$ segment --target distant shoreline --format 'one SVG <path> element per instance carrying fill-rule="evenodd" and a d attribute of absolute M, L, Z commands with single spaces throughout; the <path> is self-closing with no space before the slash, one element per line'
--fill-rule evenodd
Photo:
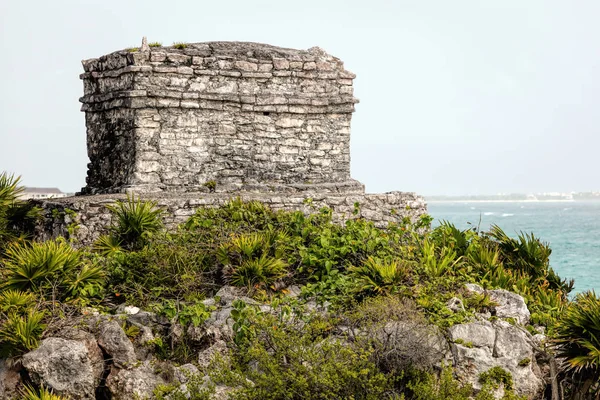
<path fill-rule="evenodd" d="M 587 202 L 596 202 L 599 200 L 574 200 L 560 199 L 538 200 L 470 200 L 466 199 L 446 200 L 431 200 L 425 199 L 427 203 L 555 203 L 564 203 Z"/>

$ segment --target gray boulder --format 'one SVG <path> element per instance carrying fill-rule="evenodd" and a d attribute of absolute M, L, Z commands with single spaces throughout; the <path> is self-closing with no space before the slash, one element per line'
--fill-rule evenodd
<path fill-rule="evenodd" d="M 112 359 L 115 365 L 120 368 L 132 366 L 137 360 L 134 347 L 132 343 L 127 336 L 117 321 L 113 320 L 108 320 L 100 323 L 98 330 L 98 344 Z"/>
<path fill-rule="evenodd" d="M 96 354 L 91 354 L 85 344 L 79 341 L 53 337 L 43 340 L 39 348 L 24 355 L 22 359 L 22 365 L 28 372 L 33 382 L 51 389 L 57 394 L 74 399 L 95 399 L 95 389 L 100 382 L 101 373 L 95 364 L 102 361 L 95 359 Z"/>
<path fill-rule="evenodd" d="M 523 297 L 515 293 L 503 289 L 489 290 L 484 290 L 481 286 L 474 284 L 468 284 L 464 286 L 468 291 L 480 294 L 487 294 L 498 305 L 492 307 L 492 311 L 498 318 L 512 318 L 522 325 L 527 325 L 530 320 L 530 313 L 525 302 Z"/>
<path fill-rule="evenodd" d="M 377 346 L 376 352 L 379 356 L 379 363 L 390 369 L 397 369 L 401 370 L 413 365 L 423 368 L 437 367 L 449 354 L 449 347 L 444 335 L 435 327 L 419 321 L 403 320 L 405 321 L 392 321 L 374 327 L 367 333 L 369 337 L 376 339 Z"/>
<path fill-rule="evenodd" d="M 528 324 L 530 320 L 530 313 L 522 296 L 502 289 L 495 290 L 488 290 L 487 292 L 494 302 L 498 303 L 498 306 L 494 307 L 495 315 L 500 318 L 513 318 L 522 325 Z"/>
<path fill-rule="evenodd" d="M 200 352 L 198 356 L 198 366 L 203 369 L 207 369 L 209 367 L 212 360 L 216 355 L 227 357 L 228 353 L 228 349 L 226 341 L 221 340 L 217 340 L 213 345 L 204 350 Z"/>
<path fill-rule="evenodd" d="M 517 327 L 503 321 L 492 323 L 485 320 L 471 323 L 452 326 L 448 331 L 449 339 L 453 342 L 451 346 L 453 359 L 457 374 L 463 379 L 472 384 L 475 389 L 480 390 L 482 385 L 479 381 L 480 374 L 494 367 L 500 367 L 511 373 L 516 393 L 531 398 L 538 398 L 544 387 L 544 381 L 540 378 L 541 373 L 536 361 L 531 335 Z M 501 390 L 497 395 L 501 396 L 503 394 Z"/>
<path fill-rule="evenodd" d="M 130 369 L 125 369 L 113 368 L 106 381 L 106 385 L 110 391 L 113 400 L 149 399 L 153 397 L 153 391 L 157 385 L 166 383 L 153 369 L 150 362 L 144 362 L 140 365 Z"/>

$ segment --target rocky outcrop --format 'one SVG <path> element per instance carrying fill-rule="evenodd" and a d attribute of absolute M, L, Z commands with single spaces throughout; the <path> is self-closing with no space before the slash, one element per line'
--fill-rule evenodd
<path fill-rule="evenodd" d="M 76 323 L 80 328 L 64 329 L 43 340 L 39 348 L 23 356 L 22 363 L 24 375 L 20 373 L 21 365 L 0 361 L 0 399 L 14 399 L 21 383 L 21 376 L 29 376 L 34 384 L 43 385 L 62 395 L 75 399 L 94 399 L 96 390 L 100 387 L 113 399 L 151 398 L 157 385 L 168 385 L 183 394 L 187 393 L 190 378 L 195 377 L 194 381 L 207 384 L 210 380 L 206 374 L 215 355 L 227 358 L 233 333 L 231 313 L 234 300 L 241 300 L 266 312 L 274 312 L 271 308 L 245 296 L 239 289 L 227 286 L 220 289 L 214 298 L 204 300 L 205 305 L 213 307 L 210 317 L 201 325 L 184 327 L 157 315 L 135 307 L 119 306 L 116 315 L 92 315 Z M 444 334 L 440 329 L 427 324 L 425 320 L 397 319 L 377 324 L 368 331 L 359 334 L 378 341 L 382 346 L 376 350 L 382 355 L 378 361 L 384 368 L 402 369 L 407 362 L 432 367 L 445 363 L 451 363 L 460 379 L 471 384 L 477 389 L 481 389 L 480 375 L 497 366 L 511 374 L 515 392 L 530 399 L 538 399 L 545 386 L 544 377 L 545 366 L 538 365 L 539 338 L 531 336 L 518 322 L 527 320 L 529 313 L 521 297 L 506 291 L 484 291 L 480 286 L 470 285 L 468 290 L 491 294 L 496 302 L 494 316 L 481 314 L 468 323 L 454 325 Z M 196 354 L 194 363 L 176 367 L 174 363 L 160 360 L 155 353 L 157 349 L 152 341 L 161 337 L 166 346 L 184 340 Z M 225 398 L 232 388 L 216 385 L 214 398 Z M 447 304 L 458 312 L 464 312 L 457 298 Z M 341 328 L 336 340 L 347 340 L 353 336 Z M 123 327 L 137 327 L 136 333 L 129 339 Z M 496 393 L 499 399 L 504 392 L 501 387 Z M 325 309 L 314 309 L 320 314 L 327 313 Z"/>
<path fill-rule="evenodd" d="M 135 351 L 133 345 L 119 324 L 115 320 L 110 320 L 102 323 L 99 327 L 98 340 L 98 344 L 112 359 L 113 364 L 120 368 L 129 368 L 137 362 Z"/>
<path fill-rule="evenodd" d="M 530 313 L 523 297 L 515 293 L 503 289 L 487 290 L 476 284 L 468 284 L 464 286 L 468 292 L 472 292 L 480 294 L 487 294 L 495 304 L 491 309 L 492 316 L 495 316 L 499 318 L 511 318 L 523 326 L 530 322 Z"/>
<path fill-rule="evenodd" d="M 95 390 L 101 380 L 101 376 L 98 372 L 97 363 L 102 364 L 103 360 L 96 359 L 97 353 L 90 353 L 85 344 L 80 341 L 51 337 L 43 340 L 39 348 L 23 356 L 22 361 L 23 366 L 28 372 L 33 382 L 51 389 L 57 394 L 74 399 L 95 399 Z"/>
<path fill-rule="evenodd" d="M 128 400 L 138 398 L 144 399 L 151 398 L 154 390 L 157 385 L 166 383 L 162 377 L 156 372 L 149 362 L 145 362 L 140 365 L 130 369 L 120 369 L 116 368 L 112 370 L 107 379 L 106 384 L 110 391 L 113 400 Z"/>
<path fill-rule="evenodd" d="M 453 361 L 457 374 L 470 383 L 478 390 L 483 386 L 480 380 L 481 374 L 495 367 L 499 367 L 510 373 L 514 382 L 515 392 L 530 399 L 538 399 L 545 386 L 541 371 L 536 360 L 536 351 L 538 347 L 534 338 L 521 325 L 529 322 L 530 314 L 522 297 L 514 293 L 503 290 L 485 290 L 478 285 L 468 284 L 467 290 L 479 293 L 486 293 L 497 303 L 492 309 L 492 315 L 487 319 L 480 315 L 478 320 L 464 324 L 455 325 L 448 329 L 448 334 L 451 344 Z M 502 390 L 499 390 L 498 396 L 502 396 Z"/>

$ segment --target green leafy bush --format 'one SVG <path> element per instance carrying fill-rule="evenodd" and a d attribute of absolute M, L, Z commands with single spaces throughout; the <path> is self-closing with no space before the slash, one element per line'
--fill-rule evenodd
<path fill-rule="evenodd" d="M 258 334 L 249 338 L 247 344 L 233 357 L 239 360 L 229 371 L 223 370 L 221 378 L 235 381 L 240 388 L 231 397 L 237 399 L 331 399 L 336 398 L 379 399 L 388 395 L 393 388 L 392 380 L 378 370 L 376 366 L 370 359 L 370 351 L 335 339 L 325 339 L 320 321 L 316 319 L 301 327 L 288 323 L 282 323 L 273 315 L 264 314 L 252 320 Z"/>
<path fill-rule="evenodd" d="M 5 280 L 2 285 L 3 288 L 42 293 L 49 298 L 64 300 L 74 300 L 85 299 L 100 295 L 104 285 L 104 272 L 100 266 L 89 265 L 83 256 L 82 252 L 74 249 L 62 239 L 41 242 L 12 243 L 6 250 L 5 269 Z"/>

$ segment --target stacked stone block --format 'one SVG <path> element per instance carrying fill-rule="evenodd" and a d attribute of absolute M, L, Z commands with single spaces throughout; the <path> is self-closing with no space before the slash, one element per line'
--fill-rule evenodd
<path fill-rule="evenodd" d="M 254 43 L 213 42 L 187 45 L 184 49 L 158 47 L 136 52 L 120 51 L 95 59 L 84 61 L 84 96 L 82 100 L 88 131 L 88 153 L 90 160 L 85 194 L 117 193 L 129 190 L 148 192 L 154 191 L 198 192 L 209 182 L 214 182 L 219 190 L 225 192 L 260 187 L 261 192 L 301 186 L 323 185 L 353 191 L 362 190 L 362 186 L 350 178 L 350 122 L 355 102 L 352 85 L 355 75 L 345 70 L 341 61 L 318 48 L 306 51 L 286 49 Z"/>

